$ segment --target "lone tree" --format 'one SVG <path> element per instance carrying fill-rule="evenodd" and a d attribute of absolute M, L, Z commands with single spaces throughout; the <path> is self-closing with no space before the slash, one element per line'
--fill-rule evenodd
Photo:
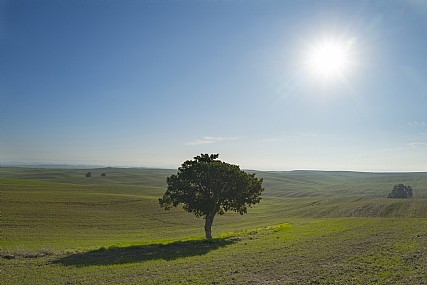
<path fill-rule="evenodd" d="M 167 182 L 168 186 L 165 194 L 159 200 L 160 206 L 168 210 L 183 203 L 183 209 L 205 219 L 205 225 L 204 227 L 207 240 L 212 238 L 211 229 L 215 215 L 218 213 L 221 215 L 230 210 L 243 214 L 247 212 L 247 207 L 260 202 L 261 198 L 261 194 L 264 190 L 262 186 L 263 179 L 256 178 L 254 174 L 249 174 L 241 170 L 238 166 L 223 162 L 217 159 L 220 154 L 202 154 L 191 160 L 185 161 L 178 170 L 178 174 L 167 177 Z"/>
<path fill-rule="evenodd" d="M 411 198 L 412 196 L 412 190 L 411 186 L 406 186 L 402 184 L 396 184 L 393 189 L 388 195 L 387 198 Z"/>

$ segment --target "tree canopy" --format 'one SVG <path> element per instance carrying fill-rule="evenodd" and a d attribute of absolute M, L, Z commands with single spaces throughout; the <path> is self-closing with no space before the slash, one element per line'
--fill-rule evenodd
<path fill-rule="evenodd" d="M 412 196 L 412 190 L 411 186 L 406 186 L 402 184 L 396 184 L 391 192 L 389 193 L 387 197 L 390 198 L 411 198 Z"/>
<path fill-rule="evenodd" d="M 254 174 L 249 174 L 243 171 L 236 165 L 231 164 L 218 160 L 219 154 L 202 154 L 191 160 L 185 161 L 178 170 L 178 174 L 167 177 L 167 182 L 168 186 L 165 194 L 159 200 L 160 206 L 168 210 L 183 203 L 183 209 L 205 219 L 205 230 L 206 238 L 212 238 L 211 229 L 214 217 L 218 213 L 221 215 L 230 210 L 243 214 L 247 212 L 247 208 L 260 202 L 261 198 L 261 194 L 264 190 L 262 186 L 263 179 L 256 178 Z"/>

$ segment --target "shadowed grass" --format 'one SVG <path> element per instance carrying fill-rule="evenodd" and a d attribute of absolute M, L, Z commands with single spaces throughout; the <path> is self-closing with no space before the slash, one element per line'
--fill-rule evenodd
<path fill-rule="evenodd" d="M 181 258 L 203 255 L 211 251 L 234 243 L 237 239 L 221 238 L 215 238 L 210 240 L 204 239 L 197 239 L 182 241 L 177 241 L 166 243 L 159 243 L 144 245 L 118 246 L 103 247 L 97 250 L 69 255 L 53 261 L 54 264 L 61 264 L 67 266 L 80 266 L 103 265 L 112 265 L 134 263 L 160 259 L 167 260 L 173 260 Z"/>

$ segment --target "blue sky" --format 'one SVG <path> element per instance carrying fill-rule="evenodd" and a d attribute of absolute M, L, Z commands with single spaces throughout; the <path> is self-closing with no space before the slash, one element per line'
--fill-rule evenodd
<path fill-rule="evenodd" d="M 387 171 L 427 171 L 427 1 L 90 1 L 2 1 L 1 14 L 1 162 L 90 164 L 120 166 L 177 167 L 184 161 L 202 153 L 220 153 L 220 159 L 248 169 L 271 170 L 313 169 L 326 170 Z M 310 54 L 324 43 L 337 43 L 347 53 L 345 62 L 336 73 L 328 76 L 314 71 L 309 62 Z"/>

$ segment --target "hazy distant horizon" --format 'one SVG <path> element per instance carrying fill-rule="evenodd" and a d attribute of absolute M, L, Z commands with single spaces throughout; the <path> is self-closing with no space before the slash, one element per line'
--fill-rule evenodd
<path fill-rule="evenodd" d="M 177 170 L 180 165 L 124 165 L 104 165 L 67 163 L 54 163 L 32 162 L 26 162 L 28 163 L 14 161 L 16 162 L 6 162 L 2 163 L 1 167 L 11 167 L 46 168 L 69 169 L 87 169 L 110 168 L 124 168 L 139 169 L 137 168 L 146 169 L 156 169 L 173 170 Z M 300 171 L 337 172 L 349 172 L 372 173 L 427 173 L 427 171 L 375 171 L 353 170 L 320 169 L 267 169 L 249 168 L 245 168 L 239 167 L 244 171 L 279 172 L 296 172 Z"/>

